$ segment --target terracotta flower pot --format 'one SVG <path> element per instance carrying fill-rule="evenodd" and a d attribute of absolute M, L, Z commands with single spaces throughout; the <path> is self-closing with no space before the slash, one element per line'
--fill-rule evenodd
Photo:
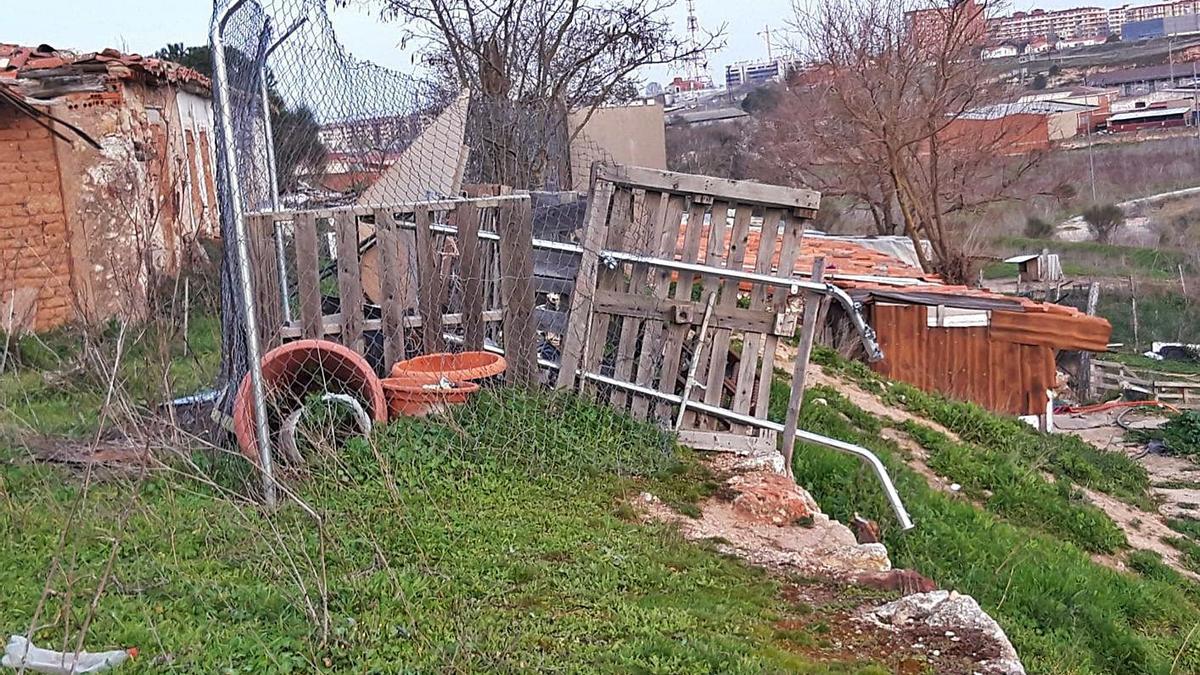
<path fill-rule="evenodd" d="M 309 339 L 292 342 L 272 350 L 262 357 L 263 383 L 273 435 L 283 416 L 302 406 L 309 394 L 325 392 L 351 395 L 361 403 L 375 423 L 385 423 L 387 419 L 387 404 L 380 381 L 364 358 L 349 348 L 333 342 Z M 253 400 L 250 394 L 251 380 L 248 372 L 239 386 L 233 412 L 235 434 L 242 453 L 254 462 L 259 460 Z"/>
<path fill-rule="evenodd" d="M 382 379 L 382 384 L 387 401 L 390 414 L 393 418 L 403 416 L 422 417 L 439 412 L 445 412 L 450 406 L 464 404 L 471 395 L 481 389 L 478 384 L 471 382 L 446 382 L 442 385 L 403 377 Z"/>
<path fill-rule="evenodd" d="M 402 378 L 425 383 L 437 383 L 444 379 L 453 382 L 461 382 L 474 381 L 496 376 L 504 372 L 507 364 L 502 356 L 488 352 L 445 353 L 430 354 L 399 362 L 394 365 L 390 373 L 392 378 Z"/>

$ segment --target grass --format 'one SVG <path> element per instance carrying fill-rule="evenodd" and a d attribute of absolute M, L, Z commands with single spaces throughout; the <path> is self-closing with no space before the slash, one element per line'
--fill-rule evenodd
<path fill-rule="evenodd" d="M 843 520 L 858 512 L 879 521 L 894 564 L 919 570 L 945 587 L 971 594 L 1004 627 L 1030 673 L 1159 673 L 1200 671 L 1200 646 L 1185 637 L 1200 621 L 1195 590 L 1165 566 L 1138 554 L 1142 575 L 1124 574 L 1097 564 L 1076 540 L 1114 543 L 1104 537 L 1080 536 L 1084 532 L 1112 532 L 1082 510 L 1063 512 L 1058 517 L 1068 522 L 1046 523 L 1030 517 L 1028 507 L 981 510 L 968 501 L 931 488 L 921 476 L 907 468 L 896 445 L 868 427 L 854 423 L 853 405 L 833 390 L 812 391 L 806 398 L 801 417 L 802 428 L 860 444 L 875 451 L 885 462 L 918 527 L 907 533 L 899 532 L 875 477 L 854 458 L 818 447 L 799 444 L 793 465 L 797 476 L 831 516 Z M 1015 444 L 1003 434 L 1017 431 L 997 419 L 995 428 L 1003 433 L 970 444 L 990 449 L 991 457 L 959 457 L 963 447 L 944 447 L 949 470 L 966 476 L 1017 475 L 1027 456 L 1023 441 Z M 1093 480 L 1120 489 L 1124 482 L 1099 470 Z M 969 433 L 975 424 L 943 413 L 943 417 Z M 1048 456 L 1047 466 L 1074 467 L 1077 458 L 1059 462 Z M 995 457 L 1012 458 L 1002 472 L 991 467 Z M 1043 448 L 1052 455 L 1060 446 L 1048 445 Z M 1057 507 L 1047 506 L 1040 513 L 1049 514 Z M 1062 449 L 1069 453 L 1079 450 L 1068 445 Z"/>
<path fill-rule="evenodd" d="M 1141 508 L 1154 509 L 1148 494 L 1149 478 L 1143 467 L 1123 454 L 1099 450 L 1074 436 L 1041 433 L 1016 419 L 995 415 L 972 403 L 951 400 L 941 396 L 924 392 L 908 384 L 886 382 L 862 363 L 844 361 L 825 348 L 814 352 L 814 361 L 879 395 L 883 401 L 939 423 L 959 436 L 963 442 L 988 449 L 1010 459 L 1021 471 L 1031 473 L 1044 471 L 1058 478 L 1108 494 Z"/>
<path fill-rule="evenodd" d="M 1183 265 L 1186 272 L 1194 272 L 1191 267 L 1192 263 L 1186 251 L 1107 244 L 1093 241 L 1072 242 L 1064 241 L 1052 241 L 1015 236 L 998 238 L 994 244 L 1013 254 L 1038 252 L 1045 248 L 1061 255 L 1065 273 L 1069 276 L 1096 277 L 1133 276 L 1141 278 L 1165 281 L 1178 281 L 1178 266 Z M 985 268 L 985 278 L 1016 278 L 1016 265 L 998 263 Z"/>
<path fill-rule="evenodd" d="M 15 341 L 9 369 L 0 373 L 0 439 L 8 439 L 29 434 L 69 437 L 81 437 L 95 432 L 98 422 L 97 413 L 103 406 L 109 381 L 104 372 L 85 359 L 83 334 L 72 326 L 38 336 L 26 336 Z M 220 363 L 219 321 L 215 315 L 196 315 L 189 321 L 186 341 L 179 328 L 157 322 L 128 333 L 122 339 L 118 325 L 108 325 L 93 338 L 93 348 L 105 365 L 120 363 L 115 385 L 132 399 L 150 408 L 174 395 L 190 394 L 211 385 Z"/>
<path fill-rule="evenodd" d="M 93 483 L 68 529 L 65 525 L 81 493 L 79 477 L 12 457 L 0 467 L 0 583 L 5 589 L 0 624 L 12 633 L 26 630 L 62 534 L 73 586 L 60 574 L 50 575 L 53 588 L 34 641 L 58 646 L 66 621 L 78 628 L 114 541 L 120 541 L 113 575 L 86 640 L 87 647 L 138 645 L 144 656 L 121 672 L 416 672 L 449 671 L 882 673 L 866 663 L 812 664 L 788 647 L 818 639 L 777 626 L 812 610 L 781 601 L 779 581 L 656 527 L 629 522 L 619 504 L 632 490 L 645 489 L 691 498 L 678 484 L 693 471 L 692 461 L 657 431 L 573 398 L 508 393 L 486 394 L 447 423 L 404 419 L 310 466 L 306 480 L 293 484 L 328 524 L 323 541 L 309 516 L 290 504 L 269 518 L 247 502 L 180 474 L 154 474 L 141 484 L 114 480 Z M 305 612 L 304 586 L 313 598 L 327 579 L 330 639 L 321 645 L 317 623 Z M 197 458 L 228 487 L 244 469 L 240 461 Z M 326 570 L 317 564 L 324 547 Z"/>
<path fill-rule="evenodd" d="M 1104 359 L 1117 361 L 1135 369 L 1160 373 L 1188 375 L 1200 375 L 1200 362 L 1196 362 L 1176 360 L 1156 360 L 1140 354 L 1115 353 L 1103 355 Z"/>
<path fill-rule="evenodd" d="M 1153 341 L 1200 343 L 1200 304 L 1175 291 L 1156 289 L 1139 290 L 1137 301 L 1139 330 L 1136 341 L 1133 329 L 1133 311 L 1128 290 L 1106 289 L 1101 295 L 1097 313 L 1111 322 L 1113 329 L 1111 341 L 1124 344 L 1129 352 L 1139 352 L 1148 349 Z"/>

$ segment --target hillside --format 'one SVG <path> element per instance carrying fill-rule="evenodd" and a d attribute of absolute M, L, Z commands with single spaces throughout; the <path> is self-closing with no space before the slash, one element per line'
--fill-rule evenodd
<path fill-rule="evenodd" d="M 86 648 L 137 645 L 144 655 L 121 672 L 309 672 L 522 670 L 680 672 L 969 672 L 994 652 L 960 635 L 916 637 L 860 618 L 900 594 L 813 577 L 800 568 L 774 565 L 766 571 L 731 557 L 727 539 L 686 540 L 681 524 L 655 524 L 638 514 L 638 495 L 652 494 L 679 517 L 692 519 L 733 499 L 721 464 L 678 447 L 658 432 L 577 399 L 500 391 L 444 420 L 399 422 L 336 453 L 314 451 L 302 473 L 288 476 L 292 497 L 270 517 L 254 504 L 255 484 L 241 459 L 200 447 L 179 455 L 154 445 L 110 452 L 104 463 L 85 462 L 95 443 L 56 441 L 56 463 L 47 462 L 46 439 L 7 443 L 0 471 L 0 581 L 6 589 L 0 622 L 10 633 L 26 631 L 36 612 L 34 641 L 59 647 L 83 630 Z M 1085 489 L 1139 509 L 1151 507 L 1145 472 L 1122 455 L 1101 452 L 1071 437 L 1047 437 L 977 409 L 880 382 L 867 370 L 822 352 L 823 370 L 804 401 L 803 427 L 871 447 L 887 462 L 918 528 L 900 534 L 872 477 L 851 458 L 804 446 L 796 454 L 797 477 L 831 516 L 848 523 L 858 512 L 877 521 L 893 564 L 975 597 L 1006 631 L 1030 673 L 1194 672 L 1200 668 L 1200 646 L 1186 638 L 1200 620 L 1198 587 L 1155 554 L 1132 549 L 1125 531 L 1084 498 Z M 786 401 L 787 383 L 779 380 L 773 398 L 777 417 Z"/>

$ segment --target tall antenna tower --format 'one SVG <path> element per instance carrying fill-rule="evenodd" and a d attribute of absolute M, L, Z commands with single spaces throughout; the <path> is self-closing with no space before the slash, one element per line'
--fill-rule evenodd
<path fill-rule="evenodd" d="M 686 60 L 686 74 L 688 79 L 711 86 L 711 78 L 708 73 L 708 64 L 707 55 L 701 45 L 700 26 L 696 11 L 694 0 L 687 0 L 686 4 L 688 13 L 687 20 L 688 46 L 691 53 Z"/>

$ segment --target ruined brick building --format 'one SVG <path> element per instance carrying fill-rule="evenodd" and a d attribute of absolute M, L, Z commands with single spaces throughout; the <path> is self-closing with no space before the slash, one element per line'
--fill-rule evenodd
<path fill-rule="evenodd" d="M 204 75 L 174 63 L 109 50 L 81 55 L 57 50 L 45 45 L 34 48 L 0 44 L 0 331 L 43 330 L 77 321 L 91 322 L 144 315 L 154 280 L 176 273 L 196 250 L 197 238 L 217 234 L 214 139 L 210 81 Z"/>

